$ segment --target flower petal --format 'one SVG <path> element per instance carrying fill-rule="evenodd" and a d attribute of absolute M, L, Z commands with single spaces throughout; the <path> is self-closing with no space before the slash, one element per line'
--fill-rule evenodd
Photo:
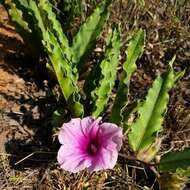
<path fill-rule="evenodd" d="M 79 118 L 75 118 L 77 119 L 72 119 L 70 122 L 66 123 L 63 124 L 63 126 L 60 131 L 58 138 L 60 143 L 68 146 L 79 145 L 80 141 L 80 140 L 83 136 L 85 138 L 82 130 L 81 119 Z"/>
<path fill-rule="evenodd" d="M 103 148 L 102 148 L 98 154 L 93 158 L 91 166 L 87 169 L 92 172 L 93 171 L 97 171 L 105 169 L 112 169 L 115 165 L 117 161 L 118 156 L 118 152 L 115 150 L 116 151 L 111 151 L 107 149 Z"/>
<path fill-rule="evenodd" d="M 82 119 L 81 122 L 83 132 L 88 138 L 87 134 L 88 136 L 89 129 L 91 125 L 94 121 L 95 119 L 92 117 L 86 117 Z"/>
<path fill-rule="evenodd" d="M 91 157 L 87 157 L 89 156 L 85 154 L 81 154 L 80 151 L 68 149 L 63 145 L 62 145 L 59 150 L 58 153 L 57 158 L 59 165 L 60 163 L 61 168 L 67 171 L 69 171 L 75 173 L 84 169 L 90 166 L 91 164 Z"/>
<path fill-rule="evenodd" d="M 97 118 L 99 119 L 95 119 L 92 117 L 87 117 L 83 119 L 82 120 L 82 127 L 85 134 L 87 138 L 93 139 L 94 138 L 97 136 L 97 133 L 99 129 L 99 124 L 101 120 L 101 117 Z"/>
<path fill-rule="evenodd" d="M 110 123 L 102 123 L 100 126 L 101 131 L 100 129 L 98 137 L 99 138 L 103 147 L 105 147 L 105 148 L 109 146 L 110 148 L 115 146 L 118 151 L 121 149 L 122 144 L 122 140 L 123 136 L 122 133 L 122 129 L 117 126 L 117 125 Z"/>

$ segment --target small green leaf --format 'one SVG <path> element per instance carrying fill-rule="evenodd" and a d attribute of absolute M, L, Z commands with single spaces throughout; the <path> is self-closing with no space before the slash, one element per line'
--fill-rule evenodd
<path fill-rule="evenodd" d="M 11 11 L 9 15 L 11 16 L 12 20 L 16 22 L 15 28 L 18 33 L 22 35 L 23 40 L 27 43 L 28 47 L 30 50 L 32 57 L 39 57 L 40 53 L 44 52 L 43 51 L 43 47 L 41 41 L 41 30 L 39 31 L 37 26 L 36 21 L 33 10 L 31 9 L 35 9 L 35 7 L 36 3 L 33 1 L 27 0 L 6 0 L 4 4 L 8 3 L 8 7 L 9 11 Z M 17 18 L 18 19 L 14 19 L 15 15 Z M 13 9 L 9 7 L 14 7 L 14 11 Z M 12 15 L 12 10 L 15 13 L 13 14 Z M 15 14 L 18 13 L 17 17 Z"/>
<path fill-rule="evenodd" d="M 140 58 L 142 54 L 144 49 L 145 33 L 143 30 L 140 30 L 133 35 L 128 47 L 126 51 L 127 57 L 127 59 L 123 65 L 123 68 L 122 77 L 120 81 L 119 86 L 117 93 L 112 110 L 111 116 L 110 118 L 111 122 L 115 122 L 116 124 L 120 124 L 124 118 L 123 117 L 123 112 L 128 102 L 128 96 L 129 84 L 131 76 L 136 69 L 136 64 L 135 64 L 138 58 Z"/>
<path fill-rule="evenodd" d="M 62 29 L 61 23 L 59 21 L 56 17 L 56 15 L 53 11 L 53 7 L 51 3 L 47 0 L 40 0 L 38 6 L 40 10 L 43 20 L 45 27 L 46 25 L 46 29 L 48 28 L 56 37 L 61 46 L 61 47 L 63 51 L 66 55 L 68 59 L 70 59 L 72 54 L 70 49 L 68 40 Z"/>
<path fill-rule="evenodd" d="M 185 150 L 177 152 L 170 152 L 162 156 L 158 167 L 160 172 L 174 172 L 178 169 L 180 168 L 183 169 L 190 167 L 190 149 L 185 149 Z"/>
<path fill-rule="evenodd" d="M 23 18 L 23 14 L 22 10 L 18 9 L 15 3 L 13 2 L 15 1 L 10 0 L 6 0 L 5 3 L 6 4 L 9 6 L 8 12 L 12 19 L 14 21 L 26 30 L 26 31 L 31 32 L 31 30 L 28 25 L 28 24 Z"/>
<path fill-rule="evenodd" d="M 83 107 L 79 100 L 80 100 L 80 96 L 78 90 L 77 82 L 75 79 L 74 74 L 73 76 L 71 65 L 69 64 L 67 59 L 66 59 L 62 50 L 58 43 L 56 38 L 53 33 L 49 32 L 48 31 L 49 39 L 48 44 L 46 47 L 48 51 L 48 54 L 55 72 L 57 78 L 63 94 L 66 101 L 68 105 L 74 116 L 79 116 L 83 115 Z"/>
<path fill-rule="evenodd" d="M 99 83 L 99 84 L 91 94 L 92 94 L 92 98 L 94 102 L 93 116 L 98 117 L 103 111 L 108 101 L 109 97 L 110 94 L 114 85 L 116 77 L 118 62 L 119 64 L 119 57 L 121 44 L 120 37 L 120 33 L 116 30 L 114 30 L 114 31 L 109 39 L 107 43 L 106 51 L 104 60 L 102 61 L 100 65 L 101 71 L 101 77 Z"/>
<path fill-rule="evenodd" d="M 138 2 L 143 8 L 145 5 L 145 0 L 138 0 Z"/>
<path fill-rule="evenodd" d="M 63 114 L 58 111 L 60 110 L 55 110 L 52 115 L 52 118 L 51 123 L 53 127 L 54 128 L 55 128 L 59 127 L 60 121 Z"/>
<path fill-rule="evenodd" d="M 29 5 L 31 12 L 29 12 L 30 15 L 31 13 L 35 21 L 33 21 L 37 23 L 35 23 L 37 30 L 39 30 L 41 33 L 41 35 L 44 41 L 48 41 L 49 39 L 48 40 L 48 35 L 45 34 L 47 34 L 42 18 L 40 12 L 36 3 L 34 0 L 29 0 Z"/>
<path fill-rule="evenodd" d="M 87 19 L 83 25 L 81 26 L 79 31 L 76 35 L 73 40 L 72 46 L 73 56 L 72 61 L 78 68 L 80 70 L 83 68 L 84 64 L 84 63 L 82 60 L 87 52 L 90 50 L 95 43 L 96 38 L 97 38 L 102 30 L 105 23 L 108 17 L 108 7 L 111 2 L 111 0 L 103 0 L 97 7 L 94 11 Z"/>
<path fill-rule="evenodd" d="M 161 76 L 158 76 L 154 82 L 152 87 L 148 92 L 146 99 L 141 107 L 139 107 L 138 112 L 139 116 L 136 121 L 136 122 L 131 125 L 130 128 L 131 129 L 128 135 L 129 139 L 129 143 L 134 152 L 138 152 L 143 149 L 150 146 L 151 144 L 155 142 L 156 138 L 156 134 L 162 129 L 162 124 L 164 117 L 163 115 L 166 111 L 167 105 L 169 100 L 169 96 L 168 94 L 169 90 L 173 87 L 177 79 L 178 80 L 182 75 L 183 77 L 184 72 L 181 72 L 176 74 L 173 69 L 174 68 L 170 67 L 169 71 L 165 73 Z M 173 58 L 170 63 L 174 63 L 174 59 Z"/>

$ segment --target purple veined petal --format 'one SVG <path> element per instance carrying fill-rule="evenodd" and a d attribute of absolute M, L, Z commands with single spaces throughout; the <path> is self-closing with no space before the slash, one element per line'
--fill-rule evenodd
<path fill-rule="evenodd" d="M 97 171 L 107 169 L 112 169 L 115 165 L 117 161 L 118 155 L 118 154 L 117 150 L 113 151 L 107 150 L 109 149 L 102 148 L 98 154 L 93 158 L 92 163 L 90 167 L 88 169 L 90 172 L 95 171 Z"/>
<path fill-rule="evenodd" d="M 65 170 L 70 172 L 75 173 L 89 167 L 91 164 L 91 160 L 93 159 L 86 154 L 82 154 L 76 150 L 70 150 L 65 147 L 62 145 L 58 152 L 58 156 L 57 157 L 58 163 L 59 163 L 61 168 Z"/>
<path fill-rule="evenodd" d="M 64 123 L 60 131 L 58 138 L 60 143 L 66 145 L 70 145 L 68 146 L 78 145 L 80 139 L 84 136 L 81 125 L 81 119 L 77 118 L 76 119 L 72 119 L 70 122 L 66 123 Z"/>
<path fill-rule="evenodd" d="M 108 142 L 110 143 L 101 143 L 101 147 L 111 151 L 118 151 L 118 146 L 115 142 L 111 141 Z"/>
<path fill-rule="evenodd" d="M 83 119 L 82 120 L 81 122 L 83 130 L 85 134 L 88 138 L 95 138 L 99 129 L 99 124 L 101 121 L 101 117 L 97 118 L 99 119 L 95 119 L 92 117 L 87 117 Z"/>
<path fill-rule="evenodd" d="M 119 151 L 121 148 L 122 144 L 122 140 L 123 136 L 122 133 L 122 129 L 118 127 L 117 126 L 117 125 L 110 123 L 102 123 L 100 126 L 101 129 L 99 133 L 99 137 L 98 137 L 102 143 L 102 146 L 106 147 L 107 146 L 113 144 L 111 143 L 115 143 L 116 145 L 116 149 Z"/>
<path fill-rule="evenodd" d="M 89 126 L 93 123 L 95 119 L 94 118 L 89 116 L 90 117 L 86 117 L 81 120 L 81 124 L 82 128 L 84 134 L 88 134 Z"/>

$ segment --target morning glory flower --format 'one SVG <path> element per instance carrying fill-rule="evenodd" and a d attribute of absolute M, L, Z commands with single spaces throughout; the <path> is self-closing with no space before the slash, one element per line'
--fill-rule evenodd
<path fill-rule="evenodd" d="M 115 124 L 111 123 L 102 122 L 101 118 L 95 119 L 91 117 L 87 117 L 82 119 L 79 118 L 71 119 L 71 121 L 67 123 L 64 123 L 60 131 L 58 138 L 60 143 L 62 144 L 58 152 L 57 159 L 59 164 L 62 169 L 75 173 L 82 170 L 86 168 L 90 171 L 97 171 L 105 169 L 111 169 L 115 166 L 118 156 L 118 151 L 120 150 L 122 143 L 122 129 Z"/>

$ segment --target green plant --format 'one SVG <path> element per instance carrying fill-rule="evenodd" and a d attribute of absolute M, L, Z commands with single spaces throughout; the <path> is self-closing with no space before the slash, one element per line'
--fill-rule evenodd
<path fill-rule="evenodd" d="M 135 122 L 130 126 L 130 131 L 128 135 L 129 137 L 129 142 L 132 148 L 135 152 L 139 152 L 145 149 L 145 150 L 155 141 L 157 134 L 161 129 L 162 121 L 163 123 L 164 114 L 166 110 L 169 99 L 169 95 L 168 94 L 169 90 L 173 87 L 175 83 L 183 74 L 184 73 L 175 73 L 172 67 L 175 57 L 174 57 L 170 63 L 170 67 L 169 71 L 165 73 L 161 76 L 158 76 L 154 82 L 152 87 L 149 91 L 143 105 L 138 108 L 138 112 L 139 116 Z"/>
<path fill-rule="evenodd" d="M 79 31 L 74 38 L 72 44 L 72 48 L 71 46 L 73 53 L 72 62 L 78 67 L 79 71 L 79 72 L 83 69 L 84 63 L 84 59 L 95 44 L 95 41 L 96 39 L 99 35 L 107 19 L 109 14 L 108 9 L 109 4 L 110 6 L 111 0 L 105 0 L 101 2 L 94 11 L 86 20 L 84 24 L 80 27 Z"/>
<path fill-rule="evenodd" d="M 91 92 L 92 96 L 92 100 L 94 103 L 93 111 L 92 115 L 96 117 L 98 117 L 104 110 L 107 104 L 112 90 L 115 82 L 117 72 L 117 68 L 119 61 L 119 56 L 121 43 L 120 40 L 120 35 L 119 31 L 115 30 L 108 37 L 107 41 L 107 45 L 105 54 L 105 58 L 101 61 L 100 66 L 101 70 L 101 74 L 100 78 L 99 83 L 93 91 Z"/>
<path fill-rule="evenodd" d="M 49 67 L 54 71 L 64 98 L 70 111 L 74 117 L 81 117 L 88 115 L 92 115 L 97 118 L 102 115 L 108 107 L 109 101 L 112 96 L 112 91 L 114 87 L 118 72 L 117 71 L 119 60 L 121 44 L 121 37 L 120 30 L 116 28 L 111 31 L 107 38 L 101 61 L 97 62 L 86 78 L 84 87 L 79 88 L 78 81 L 80 73 L 84 71 L 85 59 L 92 51 L 96 44 L 96 40 L 101 33 L 109 15 L 109 6 L 112 0 L 102 0 L 97 6 L 94 11 L 81 26 L 77 34 L 73 37 L 71 45 L 64 31 L 52 4 L 47 0 L 30 0 L 26 1 L 22 0 L 5 0 L 9 8 L 9 13 L 14 21 L 30 36 L 37 34 L 49 59 L 51 64 Z M 155 163 L 154 160 L 159 151 L 161 143 L 160 131 L 162 131 L 163 122 L 169 100 L 169 92 L 175 85 L 179 79 L 183 76 L 184 72 L 175 72 L 173 68 L 175 57 L 170 61 L 167 72 L 157 76 L 148 92 L 144 101 L 129 102 L 128 98 L 131 77 L 137 68 L 136 63 L 141 57 L 143 53 L 145 44 L 145 31 L 141 29 L 132 35 L 125 52 L 127 57 L 122 66 L 121 76 L 115 96 L 109 117 L 110 121 L 122 127 L 129 140 L 129 148 L 133 151 L 135 159 L 144 163 L 148 166 L 154 166 L 162 175 L 168 175 L 171 180 L 180 178 L 179 185 L 176 183 L 176 189 L 189 179 L 189 150 L 165 154 L 159 163 Z M 131 124 L 128 122 L 129 116 L 136 112 L 136 118 Z M 56 121 L 61 116 L 56 110 Z M 173 187 L 168 185 L 168 189 Z M 162 178 L 160 178 L 161 183 L 162 185 Z"/>
<path fill-rule="evenodd" d="M 38 3 L 38 2 L 34 0 L 24 1 L 13 1 L 7 0 L 6 3 L 9 7 L 9 12 L 13 19 L 19 26 L 24 28 L 29 32 L 31 31 L 36 33 L 37 31 L 39 38 L 40 36 L 44 48 L 49 58 L 54 71 L 57 78 L 64 97 L 67 103 L 68 107 L 74 116 L 79 116 L 83 115 L 83 106 L 80 102 L 80 97 L 79 90 L 77 85 L 78 75 L 78 70 L 82 69 L 82 65 L 80 65 L 82 58 L 87 55 L 87 51 L 90 51 L 91 47 L 100 33 L 103 28 L 103 26 L 107 19 L 108 15 L 108 7 L 111 2 L 110 0 L 105 0 L 101 2 L 90 16 L 89 16 L 76 35 L 73 40 L 72 46 L 71 47 L 66 36 L 63 32 L 62 27 L 53 10 L 52 4 L 47 0 L 43 0 Z M 32 21 L 27 19 L 32 15 Z M 25 13 L 25 19 L 23 16 Z"/>
<path fill-rule="evenodd" d="M 189 169 L 190 161 L 190 149 L 184 149 L 184 150 L 176 152 L 169 152 L 163 155 L 158 166 L 159 170 L 161 173 L 161 177 L 159 178 L 159 182 L 162 189 L 171 190 L 183 190 L 185 186 L 186 183 L 189 183 L 190 179 L 190 167 Z"/>
<path fill-rule="evenodd" d="M 128 93 L 130 81 L 130 79 L 132 75 L 136 69 L 137 68 L 135 62 L 136 64 L 137 59 L 141 57 L 142 54 L 144 49 L 145 37 L 145 33 L 143 30 L 139 30 L 138 32 L 133 35 L 131 39 L 128 47 L 126 51 L 127 58 L 123 65 L 123 69 L 122 74 L 121 72 L 122 77 L 119 83 L 119 87 L 118 90 L 114 103 L 110 120 L 118 124 L 125 119 L 123 115 L 124 109 L 125 111 L 125 106 L 127 106 L 128 102 Z"/>

